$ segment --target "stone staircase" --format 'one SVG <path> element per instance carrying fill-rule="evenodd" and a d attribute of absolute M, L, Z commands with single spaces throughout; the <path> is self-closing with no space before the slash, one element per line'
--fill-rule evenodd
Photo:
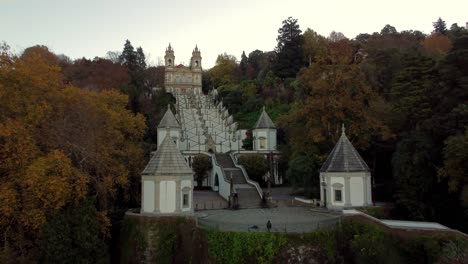
<path fill-rule="evenodd" d="M 234 184 L 245 184 L 247 183 L 244 176 L 242 172 L 239 168 L 235 167 L 234 163 L 229 155 L 229 154 L 220 153 L 216 153 L 216 158 L 218 162 L 218 163 L 222 168 L 228 180 L 232 175 L 232 180 Z"/>
<path fill-rule="evenodd" d="M 232 159 L 229 154 L 220 153 L 216 153 L 216 159 L 218 163 L 222 168 L 224 173 L 229 180 L 232 175 L 232 181 L 234 185 L 234 188 L 238 195 L 239 207 L 242 208 L 257 208 L 260 206 L 261 200 L 256 188 L 248 184 L 242 170 L 236 167 Z"/>

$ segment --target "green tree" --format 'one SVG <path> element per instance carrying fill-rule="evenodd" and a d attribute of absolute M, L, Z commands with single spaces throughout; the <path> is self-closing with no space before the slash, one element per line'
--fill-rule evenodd
<path fill-rule="evenodd" d="M 232 83 L 238 79 L 238 65 L 236 61 L 236 57 L 232 55 L 229 55 L 226 53 L 222 54 L 219 54 L 216 61 L 216 65 L 210 70 L 210 76 L 212 84 L 216 87 L 223 85 Z"/>
<path fill-rule="evenodd" d="M 212 168 L 212 164 L 210 160 L 207 156 L 203 155 L 197 155 L 193 160 L 192 164 L 192 168 L 195 173 L 195 178 L 198 187 L 202 187 L 203 181 L 207 176 L 207 172 Z"/>
<path fill-rule="evenodd" d="M 283 78 L 295 77 L 300 68 L 304 67 L 303 50 L 303 41 L 302 32 L 299 27 L 298 20 L 290 17 L 282 22 L 282 27 L 278 29 L 277 45 L 275 50 L 276 52 L 276 59 L 274 64 L 273 69 L 275 73 L 278 77 Z"/>
<path fill-rule="evenodd" d="M 439 176 L 448 178 L 448 185 L 450 193 L 456 193 L 460 197 L 461 205 L 465 210 L 467 219 L 468 217 L 468 163 L 467 165 L 468 157 L 468 129 L 465 129 L 465 133 L 460 135 L 450 136 L 445 142 L 446 145 L 444 149 L 444 161 L 443 166 L 438 171 Z"/>
<path fill-rule="evenodd" d="M 397 34 L 398 32 L 395 27 L 392 26 L 388 24 L 386 24 L 383 29 L 382 29 L 380 33 L 381 35 L 392 34 Z"/>
<path fill-rule="evenodd" d="M 298 155 L 291 159 L 288 164 L 288 169 L 286 173 L 287 178 L 294 188 L 303 188 L 305 193 L 309 197 L 313 197 L 318 198 L 319 182 L 318 171 L 319 173 L 319 167 L 317 158 L 313 155 Z"/>
<path fill-rule="evenodd" d="M 104 241 L 99 220 L 98 213 L 94 207 L 92 201 L 89 200 L 84 202 L 78 207 L 70 207 L 55 217 L 45 226 L 42 237 L 38 242 L 40 250 L 40 261 L 46 263 L 107 263 L 107 247 Z"/>
<path fill-rule="evenodd" d="M 309 28 L 303 33 L 304 43 L 303 47 L 304 49 L 304 54 L 308 60 L 309 67 L 313 62 L 320 61 L 326 59 L 327 47 L 327 43 L 326 38 L 320 35 L 314 31 Z"/>
<path fill-rule="evenodd" d="M 253 155 L 241 155 L 239 158 L 239 163 L 244 167 L 248 174 L 250 179 L 251 179 L 259 183 L 265 183 L 263 176 L 267 173 L 269 169 L 267 160 L 261 155 L 260 154 L 257 154 Z"/>
<path fill-rule="evenodd" d="M 439 17 L 437 21 L 432 23 L 434 24 L 433 25 L 434 29 L 432 33 L 438 34 L 447 35 L 448 30 L 447 30 L 445 21 L 443 20 Z"/>
<path fill-rule="evenodd" d="M 241 55 L 241 60 L 239 64 L 240 69 L 242 77 L 243 76 L 247 75 L 246 74 L 248 63 L 248 59 L 245 53 L 245 51 L 243 51 Z"/>
<path fill-rule="evenodd" d="M 395 122 L 394 127 L 397 131 L 410 131 L 416 127 L 420 122 L 428 118 L 432 114 L 429 93 L 433 90 L 434 78 L 434 72 L 433 67 L 435 63 L 433 60 L 416 54 L 413 54 L 405 56 L 403 64 L 405 68 L 394 80 L 391 90 L 391 95 L 393 103 L 393 110 Z"/>
<path fill-rule="evenodd" d="M 145 70 L 146 68 L 146 58 L 142 48 L 140 47 L 138 47 L 136 53 L 136 63 L 138 66 L 139 70 Z"/>
<path fill-rule="evenodd" d="M 137 66 L 137 55 L 131 42 L 127 39 L 124 45 L 124 47 L 122 52 L 119 57 L 119 62 L 123 65 L 127 66 L 128 70 L 132 72 L 136 70 Z"/>

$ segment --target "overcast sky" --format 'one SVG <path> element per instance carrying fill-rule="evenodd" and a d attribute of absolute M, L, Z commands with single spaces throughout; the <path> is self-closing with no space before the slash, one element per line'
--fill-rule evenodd
<path fill-rule="evenodd" d="M 73 59 L 84 57 L 92 59 L 96 56 L 104 57 L 107 51 L 121 51 L 125 40 L 129 39 L 135 47 L 141 46 L 147 55 L 151 64 L 157 64 L 162 57 L 169 42 L 175 50 L 176 62 L 188 63 L 193 49 L 197 43 L 203 58 L 202 65 L 205 69 L 213 67 L 218 54 L 226 52 L 239 58 L 243 50 L 248 53 L 256 49 L 266 51 L 273 50 L 276 44 L 277 31 L 283 20 L 290 16 L 297 19 L 302 31 L 310 28 L 325 36 L 333 30 L 342 32 L 349 38 L 353 38 L 360 33 L 369 33 L 380 31 L 386 23 L 394 26 L 398 31 L 411 29 L 431 33 L 433 23 L 440 15 L 449 28 L 454 22 L 463 27 L 468 20 L 468 0 L 427 1 L 415 0 L 360 1 L 340 0 L 235 0 L 200 0 L 196 1 L 184 0 L 132 0 L 0 0 L 0 41 L 6 41 L 16 53 L 35 44 L 47 45 L 56 54 L 64 54 Z"/>

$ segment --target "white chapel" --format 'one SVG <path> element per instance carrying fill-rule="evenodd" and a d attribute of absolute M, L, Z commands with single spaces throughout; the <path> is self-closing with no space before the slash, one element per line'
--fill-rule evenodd
<path fill-rule="evenodd" d="M 339 209 L 347 207 L 356 207 L 372 205 L 371 178 L 370 169 L 346 136 L 343 124 L 341 136 L 325 162 L 320 169 L 320 196 L 322 205 L 330 209 Z"/>
<path fill-rule="evenodd" d="M 170 215 L 193 214 L 193 171 L 187 164 L 183 156 L 168 132 L 155 153 L 152 153 L 152 157 L 142 173 L 142 199 L 141 214 L 157 214 Z"/>

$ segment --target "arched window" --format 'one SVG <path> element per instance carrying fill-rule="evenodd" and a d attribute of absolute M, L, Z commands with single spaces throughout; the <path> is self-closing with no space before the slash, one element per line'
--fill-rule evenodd
<path fill-rule="evenodd" d="M 216 172 L 215 177 L 214 186 L 219 186 L 219 182 L 218 175 Z"/>
<path fill-rule="evenodd" d="M 172 62 L 172 60 L 170 59 L 168 59 L 168 66 L 171 66 Z"/>
<path fill-rule="evenodd" d="M 266 149 L 266 145 L 267 141 L 265 137 L 260 137 L 258 138 L 259 142 L 259 149 Z"/>

